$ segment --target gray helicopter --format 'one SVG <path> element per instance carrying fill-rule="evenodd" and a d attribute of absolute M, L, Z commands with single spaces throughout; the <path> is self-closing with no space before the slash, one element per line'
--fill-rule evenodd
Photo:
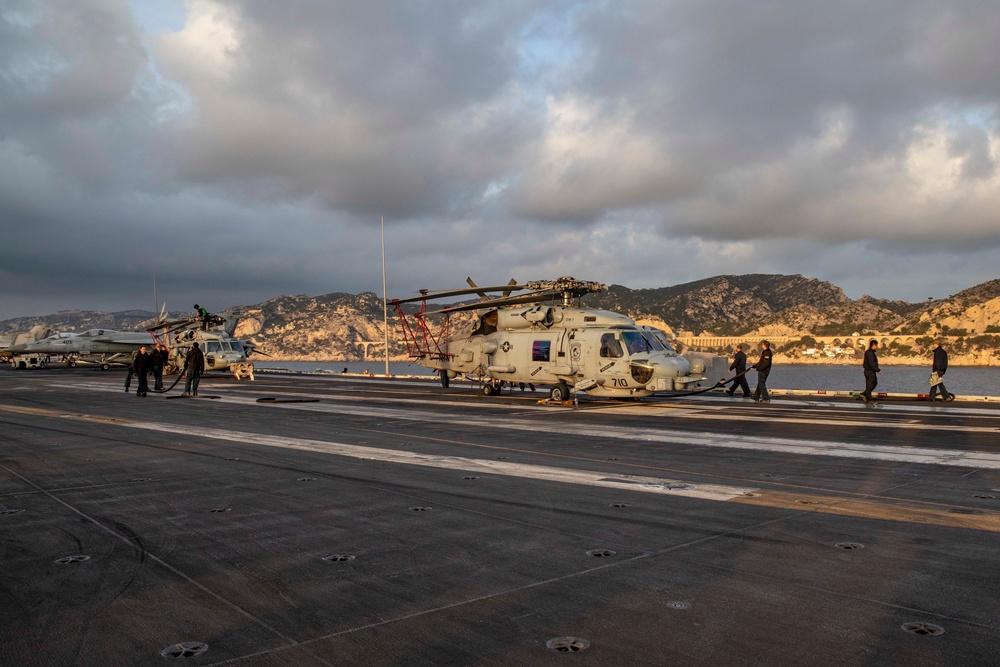
<path fill-rule="evenodd" d="M 230 322 L 223 316 L 205 313 L 193 317 L 161 323 L 147 330 L 157 343 L 165 344 L 169 351 L 169 362 L 164 374 L 171 374 L 179 372 L 184 368 L 186 356 L 196 341 L 205 355 L 205 371 L 225 371 L 232 372 L 235 378 L 253 380 L 254 365 L 249 359 L 256 346 L 252 342 L 240 340 L 233 337 L 227 327 Z"/>
<path fill-rule="evenodd" d="M 659 391 L 686 389 L 706 380 L 704 361 L 686 359 L 673 349 L 666 334 L 653 328 L 637 326 L 634 320 L 622 314 L 579 306 L 582 296 L 607 289 L 606 285 L 564 277 L 557 279 L 479 288 L 469 277 L 470 288 L 441 291 L 420 290 L 420 297 L 392 300 L 399 316 L 410 355 L 425 367 L 439 371 L 443 387 L 459 375 L 482 382 L 483 395 L 496 395 L 504 382 L 548 386 L 551 400 L 568 400 L 574 391 L 598 397 L 643 398 Z M 427 313 L 426 301 L 477 293 L 482 299 L 476 303 L 450 306 Z M 463 311 L 476 311 L 475 321 L 451 335 L 450 316 Z M 445 323 L 435 331 L 427 320 L 427 316 L 442 315 Z M 403 304 L 420 302 L 418 313 L 406 315 Z"/>

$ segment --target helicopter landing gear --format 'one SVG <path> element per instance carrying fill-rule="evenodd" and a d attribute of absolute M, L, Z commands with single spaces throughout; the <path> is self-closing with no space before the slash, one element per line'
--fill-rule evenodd
<path fill-rule="evenodd" d="M 101 369 L 105 371 L 110 370 L 111 367 L 109 363 L 102 363 L 101 365 Z"/>
<path fill-rule="evenodd" d="M 488 396 L 499 395 L 502 385 L 498 383 L 489 382 L 482 385 L 481 394 L 484 396 Z"/>
<path fill-rule="evenodd" d="M 561 381 L 550 389 L 550 400 L 555 401 L 565 401 L 570 399 L 570 390 L 567 384 Z"/>

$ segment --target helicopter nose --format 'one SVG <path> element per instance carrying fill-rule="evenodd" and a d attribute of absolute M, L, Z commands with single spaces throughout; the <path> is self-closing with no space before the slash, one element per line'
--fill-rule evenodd
<path fill-rule="evenodd" d="M 678 356 L 674 357 L 662 356 L 658 361 L 658 370 L 657 377 L 670 378 L 674 378 L 687 375 L 690 371 L 690 364 L 688 360 Z"/>
<path fill-rule="evenodd" d="M 690 365 L 687 359 L 677 356 L 660 355 L 651 359 L 645 366 L 649 368 L 647 380 L 643 384 L 655 391 L 677 389 L 676 379 L 687 376 L 690 370 Z M 637 382 L 642 379 L 636 377 Z"/>
<path fill-rule="evenodd" d="M 647 385 L 653 384 L 662 389 L 671 388 L 675 378 L 686 376 L 690 369 L 689 361 L 684 358 L 664 355 L 655 355 L 648 360 L 630 362 L 630 373 L 636 382 Z"/>

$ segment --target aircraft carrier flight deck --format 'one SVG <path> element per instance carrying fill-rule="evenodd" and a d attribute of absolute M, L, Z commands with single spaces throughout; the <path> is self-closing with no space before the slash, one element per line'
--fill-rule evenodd
<path fill-rule="evenodd" d="M 123 391 L 124 372 L 87 368 L 26 371 L 0 367 L 0 665 L 496 665 L 1000 665 L 1000 407 L 993 403 L 888 401 L 878 410 L 846 398 L 776 397 L 768 405 L 719 395 L 629 401 L 580 398 L 578 405 L 542 405 L 543 391 L 480 397 L 472 384 L 398 379 L 258 373 L 254 382 L 204 376 L 198 398 L 179 398 L 181 389 L 142 398 Z"/>

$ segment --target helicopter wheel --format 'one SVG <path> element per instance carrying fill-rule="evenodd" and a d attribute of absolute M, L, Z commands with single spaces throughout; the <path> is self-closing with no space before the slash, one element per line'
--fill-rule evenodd
<path fill-rule="evenodd" d="M 450 379 L 446 370 L 440 370 L 440 377 L 441 387 L 448 388 L 450 383 Z"/>
<path fill-rule="evenodd" d="M 552 387 L 550 390 L 550 399 L 554 401 L 564 401 L 569 399 L 570 391 L 568 386 L 566 383 L 560 382 Z"/>
<path fill-rule="evenodd" d="M 107 363 L 104 363 L 101 365 L 101 369 L 105 371 L 110 370 L 111 366 Z"/>
<path fill-rule="evenodd" d="M 497 390 L 496 386 L 491 383 L 487 383 L 482 386 L 481 393 L 484 396 L 492 396 L 496 394 Z"/>
<path fill-rule="evenodd" d="M 71 360 L 67 362 L 67 366 L 70 368 L 76 368 L 77 366 L 77 362 L 75 361 Z"/>

